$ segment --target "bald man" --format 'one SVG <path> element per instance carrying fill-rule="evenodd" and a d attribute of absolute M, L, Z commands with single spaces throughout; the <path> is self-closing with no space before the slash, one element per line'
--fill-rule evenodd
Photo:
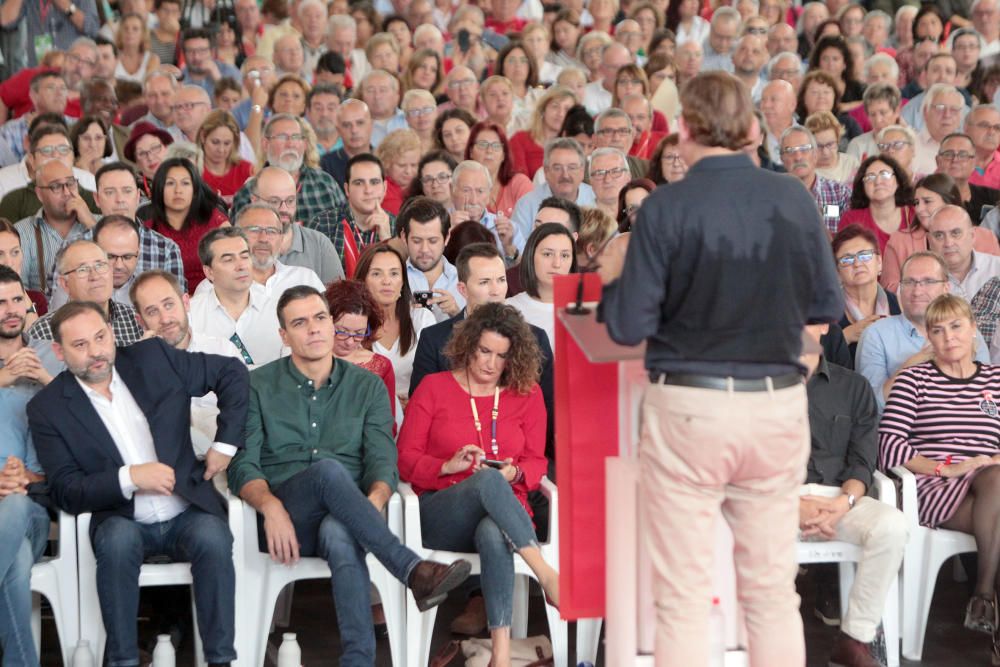
<path fill-rule="evenodd" d="M 759 101 L 765 82 L 762 76 L 762 71 L 768 59 L 768 55 L 764 39 L 757 36 L 748 34 L 741 38 L 732 57 L 734 75 L 741 80 L 751 93 L 751 97 L 754 102 Z"/>
<path fill-rule="evenodd" d="M 962 207 L 954 205 L 946 205 L 936 212 L 928 224 L 927 233 L 928 249 L 940 255 L 947 267 L 951 293 L 960 296 L 971 302 L 982 287 L 993 278 L 1000 277 L 1000 257 L 975 251 L 974 242 L 973 223 L 967 211 Z"/>
<path fill-rule="evenodd" d="M 795 123 L 796 96 L 793 87 L 789 82 L 780 79 L 772 81 L 765 85 L 761 93 L 760 109 L 765 121 L 767 134 L 766 146 L 770 159 L 777 164 L 781 164 L 780 143 L 780 135 Z"/>
<path fill-rule="evenodd" d="M 583 103 L 589 113 L 594 116 L 611 107 L 616 76 L 619 69 L 624 66 L 635 62 L 632 53 L 622 44 L 615 42 L 604 47 L 602 54 L 602 60 L 600 70 L 602 76 L 600 80 L 589 83 L 585 88 Z"/>
<path fill-rule="evenodd" d="M 479 98 L 479 80 L 472 70 L 464 66 L 459 66 L 453 68 L 448 74 L 445 81 L 445 92 L 449 100 L 438 106 L 439 113 L 452 109 L 458 108 L 466 110 L 478 119 L 484 119 L 488 116 L 486 110 Z"/>
<path fill-rule="evenodd" d="M 368 106 L 365 102 L 355 99 L 346 99 L 339 107 L 336 120 L 337 131 L 343 143 L 341 147 L 322 156 L 320 165 L 343 189 L 348 159 L 358 154 L 373 152 L 372 139 L 374 128 L 374 122 Z"/>

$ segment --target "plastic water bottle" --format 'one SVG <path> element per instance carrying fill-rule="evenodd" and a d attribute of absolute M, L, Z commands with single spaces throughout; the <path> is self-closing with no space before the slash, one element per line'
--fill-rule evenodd
<path fill-rule="evenodd" d="M 297 642 L 296 633 L 284 633 L 282 642 L 278 650 L 277 667 L 301 667 L 301 649 Z"/>
<path fill-rule="evenodd" d="M 719 597 L 714 597 L 712 601 L 712 606 L 709 619 L 709 667 L 724 667 L 725 663 L 726 649 L 725 619 Z"/>
<path fill-rule="evenodd" d="M 161 634 L 157 636 L 157 642 L 154 649 L 152 657 L 152 667 L 175 667 L 176 663 L 175 649 L 172 644 L 170 634 Z"/>
<path fill-rule="evenodd" d="M 72 667 L 95 667 L 96 662 L 88 640 L 79 640 L 78 644 L 74 651 L 72 658 Z"/>

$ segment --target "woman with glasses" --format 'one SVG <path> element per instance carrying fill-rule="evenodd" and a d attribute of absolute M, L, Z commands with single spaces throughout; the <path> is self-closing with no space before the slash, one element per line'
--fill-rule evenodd
<path fill-rule="evenodd" d="M 812 70 L 804 76 L 798 96 L 796 113 L 799 118 L 806 118 L 815 113 L 823 111 L 831 112 L 845 129 L 845 133 L 841 137 L 838 150 L 845 151 L 850 140 L 862 134 L 861 129 L 856 120 L 841 110 L 837 83 L 833 76 L 822 70 Z"/>
<path fill-rule="evenodd" d="M 654 181 L 648 178 L 633 179 L 620 191 L 619 198 L 617 224 L 617 233 L 624 234 L 630 232 L 641 204 L 656 188 Z"/>
<path fill-rule="evenodd" d="M 845 311 L 839 323 L 849 348 L 853 366 L 858 341 L 866 328 L 883 317 L 900 314 L 900 308 L 895 294 L 884 289 L 878 281 L 883 265 L 876 235 L 870 230 L 854 223 L 841 229 L 832 239 L 832 249 L 844 295 Z"/>
<path fill-rule="evenodd" d="M 198 252 L 198 244 L 205 233 L 217 227 L 230 225 L 228 219 L 222 212 L 224 203 L 201 178 L 197 170 L 189 160 L 181 158 L 169 158 L 161 163 L 152 181 L 152 195 L 150 203 L 150 218 L 144 222 L 145 225 L 176 242 L 180 248 L 189 293 L 193 294 L 199 283 L 205 278 Z"/>
<path fill-rule="evenodd" d="M 887 290 L 895 292 L 898 288 L 902 264 L 914 253 L 928 250 L 927 237 L 927 228 L 931 219 L 936 212 L 946 205 L 961 206 L 961 196 L 953 179 L 945 174 L 932 174 L 919 180 L 915 187 L 915 216 L 908 228 L 892 233 L 885 247 L 882 274 L 879 283 Z M 973 226 L 974 251 L 1000 256 L 1000 245 L 997 238 L 989 229 Z"/>
<path fill-rule="evenodd" d="M 378 330 L 382 323 L 381 310 L 364 284 L 355 280 L 341 280 L 330 284 L 326 290 L 326 296 L 334 326 L 334 339 L 333 354 L 336 359 L 344 360 L 367 370 L 381 378 L 386 387 L 394 419 L 397 418 L 395 391 L 396 382 L 392 363 L 384 356 L 372 351 L 373 332 Z"/>
<path fill-rule="evenodd" d="M 812 132 L 816 141 L 816 173 L 823 177 L 848 185 L 852 183 L 860 162 L 858 158 L 840 151 L 840 147 L 843 129 L 834 115 L 830 112 L 822 111 L 810 115 L 805 122 L 805 127 Z"/>
<path fill-rule="evenodd" d="M 391 361 L 396 383 L 394 393 L 405 409 L 409 396 L 409 387 L 415 353 L 421 332 L 426 328 L 435 324 L 436 320 L 430 309 L 417 306 L 413 301 L 406 275 L 405 261 L 399 251 L 387 244 L 382 243 L 367 247 L 359 259 L 355 272 L 355 279 L 365 285 L 379 308 L 379 324 L 372 329 L 372 349 Z"/>
<path fill-rule="evenodd" d="M 458 163 L 445 151 L 435 150 L 423 155 L 418 166 L 417 175 L 406 194 L 406 201 L 419 196 L 426 196 L 441 204 L 447 211 L 453 207 L 452 198 L 452 174 Z"/>
<path fill-rule="evenodd" d="M 614 108 L 622 108 L 622 101 L 629 95 L 639 95 L 648 98 L 652 95 L 648 78 L 644 69 L 634 64 L 629 64 L 620 68 L 615 77 L 612 106 Z M 653 109 L 648 130 L 652 132 L 665 132 L 669 129 L 666 118 L 660 110 Z"/>
<path fill-rule="evenodd" d="M 211 188 L 230 206 L 237 191 L 253 176 L 254 166 L 249 162 L 241 158 L 239 153 L 240 131 L 237 122 L 230 112 L 217 109 L 207 114 L 198 131 L 197 142 L 202 151 L 204 160 L 202 176 L 206 184 Z"/>
<path fill-rule="evenodd" d="M 139 169 L 139 184 L 142 191 L 142 195 L 149 199 L 152 195 L 152 182 L 162 161 L 166 158 L 166 147 L 173 143 L 173 137 L 165 130 L 157 127 L 151 123 L 143 121 L 133 126 L 128 140 L 122 151 L 125 159 L 135 164 Z"/>
<path fill-rule="evenodd" d="M 405 115 L 407 124 L 420 138 L 421 146 L 421 153 L 426 153 L 433 149 L 435 141 L 434 130 L 438 113 L 436 100 L 429 91 L 421 89 L 410 89 L 404 94 L 400 106 Z"/>
<path fill-rule="evenodd" d="M 457 162 L 465 160 L 465 154 L 471 128 L 477 121 L 471 113 L 462 109 L 449 109 L 438 115 L 434 128 L 435 148 L 448 152 Z"/>
<path fill-rule="evenodd" d="M 419 136 L 411 129 L 400 129 L 389 133 L 374 152 L 382 163 L 385 173 L 386 193 L 382 203 L 382 209 L 397 216 L 403 202 L 403 194 L 411 185 L 416 175 L 421 153 L 421 144 Z"/>
<path fill-rule="evenodd" d="M 532 184 L 529 178 L 515 169 L 515 162 L 511 155 L 511 148 L 502 128 L 495 124 L 484 121 L 476 124 L 471 130 L 470 137 L 466 152 L 466 159 L 481 163 L 488 169 L 493 183 L 486 209 L 493 213 L 501 212 L 508 217 L 512 215 L 514 206 L 520 198 L 532 190 Z"/>
<path fill-rule="evenodd" d="M 879 154 L 894 159 L 906 173 L 910 182 L 915 182 L 925 175 L 912 172 L 912 167 L 915 154 L 916 135 L 911 128 L 900 125 L 890 125 L 876 133 L 876 146 Z"/>
<path fill-rule="evenodd" d="M 900 88 L 917 78 L 918 73 L 915 68 L 914 57 L 914 50 L 917 44 L 927 41 L 937 44 L 941 43 L 944 33 L 945 18 L 938 7 L 933 3 L 923 3 L 912 20 L 911 29 L 913 44 L 908 47 L 897 49 L 896 60 L 900 69 Z"/>
<path fill-rule="evenodd" d="M 69 138 L 74 150 L 76 167 L 93 174 L 104 164 L 105 160 L 113 155 L 113 148 L 107 125 L 101 117 L 94 115 L 83 116 L 74 126 L 70 132 Z"/>
<path fill-rule="evenodd" d="M 889 157 L 871 156 L 861 163 L 854 181 L 849 210 L 841 216 L 838 231 L 856 223 L 877 235 L 879 254 L 883 254 L 891 233 L 909 228 L 916 216 L 913 206 L 913 189 L 905 172 L 896 161 Z"/>
<path fill-rule="evenodd" d="M 519 265 L 520 283 L 524 291 L 507 299 L 507 303 L 521 312 L 527 322 L 540 328 L 547 333 L 550 345 L 554 350 L 554 281 L 556 276 L 577 272 L 576 242 L 571 232 L 562 224 L 551 222 L 541 224 L 533 230 L 525 244 L 523 256 Z"/>
<path fill-rule="evenodd" d="M 653 182 L 656 186 L 679 181 L 685 176 L 688 169 L 683 157 L 679 151 L 679 135 L 675 133 L 662 138 L 651 158 L 649 171 L 647 175 L 649 180 Z"/>
<path fill-rule="evenodd" d="M 510 149 L 516 171 L 530 178 L 541 168 L 544 160 L 544 146 L 550 139 L 558 137 L 568 112 L 578 101 L 575 95 L 567 88 L 555 86 L 546 91 L 538 100 L 533 113 L 529 129 L 518 132 L 511 137 Z"/>

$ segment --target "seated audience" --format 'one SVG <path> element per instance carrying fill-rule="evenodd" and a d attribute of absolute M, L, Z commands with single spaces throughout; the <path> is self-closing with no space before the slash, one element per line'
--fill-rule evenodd
<path fill-rule="evenodd" d="M 1000 190 L 990 187 L 969 183 L 975 167 L 974 160 L 976 153 L 972 139 L 966 134 L 954 133 L 945 137 L 942 141 L 936 157 L 938 173 L 944 173 L 952 177 L 960 193 L 963 205 L 975 225 L 979 225 L 985 212 L 995 207 L 1000 199 Z"/>
<path fill-rule="evenodd" d="M 933 214 L 928 224 L 927 239 L 929 250 L 939 255 L 948 267 L 949 272 L 950 292 L 971 302 L 981 288 L 991 279 L 1000 277 L 1000 257 L 987 253 L 975 252 L 974 245 L 973 223 L 965 209 L 954 205 L 945 205 Z"/>
<path fill-rule="evenodd" d="M 20 234 L 15 226 L 6 219 L 0 218 L 0 265 L 10 267 L 20 278 L 23 265 L 23 256 L 20 238 Z M 47 300 L 44 294 L 38 291 L 25 289 L 29 302 L 27 306 L 26 328 L 31 326 L 39 317 L 47 312 L 48 308 Z"/>
<path fill-rule="evenodd" d="M 425 153 L 418 164 L 417 173 L 406 196 L 406 201 L 417 197 L 426 196 L 444 206 L 446 210 L 453 208 L 451 184 L 453 171 L 458 164 L 452 156 L 445 151 L 435 149 Z"/>
<path fill-rule="evenodd" d="M 202 177 L 205 183 L 228 204 L 232 203 L 233 196 L 254 173 L 253 165 L 240 157 L 240 131 L 234 117 L 227 111 L 216 109 L 208 114 L 202 122 L 197 133 L 197 144 L 202 151 L 204 158 L 204 166 Z"/>
<path fill-rule="evenodd" d="M 835 233 L 847 208 L 851 198 L 851 188 L 838 181 L 819 175 L 817 168 L 819 157 L 816 138 L 810 130 L 801 126 L 792 126 L 782 133 L 780 139 L 781 160 L 786 170 L 803 184 L 814 199 L 824 223 L 831 234 Z"/>
<path fill-rule="evenodd" d="M 489 171 L 492 184 L 486 209 L 491 213 L 501 213 L 508 217 L 512 214 L 515 204 L 533 188 L 530 178 L 527 174 L 533 173 L 519 169 L 513 156 L 503 128 L 484 120 L 471 128 L 465 159 L 477 162 L 485 166 Z"/>
<path fill-rule="evenodd" d="M 838 229 L 842 229 L 852 224 L 858 224 L 874 232 L 878 240 L 880 254 L 884 252 L 891 233 L 909 228 L 915 218 L 913 206 L 913 188 L 905 171 L 893 158 L 886 156 L 871 156 L 861 163 L 854 181 L 848 211 L 842 214 Z"/>

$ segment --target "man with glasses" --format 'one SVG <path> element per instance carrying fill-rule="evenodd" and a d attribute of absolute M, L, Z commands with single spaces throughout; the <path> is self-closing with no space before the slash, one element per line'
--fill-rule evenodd
<path fill-rule="evenodd" d="M 91 236 L 93 240 L 105 253 L 111 268 L 113 293 L 111 299 L 119 304 L 130 305 L 129 290 L 135 277 L 140 274 L 137 270 L 140 254 L 139 225 L 134 218 L 113 214 L 102 217 L 93 230 Z M 49 304 L 50 311 L 54 311 L 69 300 L 69 295 L 61 289 L 61 283 L 54 288 Z"/>
<path fill-rule="evenodd" d="M 596 148 L 602 148 L 609 147 L 618 149 L 628 156 L 628 166 L 632 178 L 644 178 L 650 169 L 648 160 L 628 155 L 634 143 L 636 133 L 629 116 L 623 109 L 610 108 L 597 115 L 594 124 L 594 144 Z"/>
<path fill-rule="evenodd" d="M 372 129 L 370 142 L 373 148 L 377 148 L 386 135 L 395 130 L 407 128 L 406 115 L 399 107 L 400 99 L 399 81 L 385 70 L 377 69 L 369 73 L 361 83 L 359 90 L 359 96 L 367 105 L 372 118 Z"/>
<path fill-rule="evenodd" d="M 923 73 L 924 91 L 912 97 L 907 105 L 901 110 L 901 118 L 916 132 L 920 132 L 925 126 L 925 122 L 922 105 L 932 86 L 939 83 L 951 86 L 955 84 L 957 73 L 957 65 L 954 57 L 948 53 L 935 53 L 926 63 Z M 963 95 L 961 117 L 963 121 L 968 111 L 968 104 L 970 100 Z"/>
<path fill-rule="evenodd" d="M 438 106 L 439 113 L 455 108 L 464 109 L 480 120 L 486 118 L 487 114 L 479 98 L 480 85 L 478 79 L 471 69 L 463 65 L 454 67 L 445 78 L 445 91 L 449 101 Z"/>
<path fill-rule="evenodd" d="M 815 200 L 824 223 L 831 234 L 836 234 L 841 215 L 847 210 L 851 195 L 851 188 L 837 181 L 820 176 L 816 172 L 817 156 L 815 136 L 805 127 L 793 126 L 783 131 L 780 142 L 782 162 L 787 172 L 796 177 L 806 188 Z"/>
<path fill-rule="evenodd" d="M 530 236 L 536 215 L 542 202 L 549 197 L 555 196 L 575 203 L 579 206 L 594 206 L 596 201 L 594 192 L 590 185 L 583 183 L 586 160 L 583 149 L 574 138 L 555 138 L 546 143 L 543 164 L 544 182 L 522 197 L 516 204 L 511 220 L 523 239 Z"/>
<path fill-rule="evenodd" d="M 215 84 L 220 78 L 227 77 L 240 81 L 240 71 L 234 66 L 212 58 L 213 34 L 208 29 L 198 28 L 189 28 L 182 33 L 181 40 L 181 45 L 186 65 L 182 71 L 182 77 L 184 81 L 189 82 L 204 89 L 209 96 L 213 95 Z"/>
<path fill-rule="evenodd" d="M 516 264 L 524 247 L 526 236 L 522 234 L 516 225 L 501 210 L 494 214 L 487 209 L 493 182 L 487 166 L 469 159 L 458 164 L 452 174 L 452 199 L 455 209 L 451 214 L 451 223 L 456 225 L 469 220 L 477 221 L 493 234 L 497 246 L 509 266 Z"/>
<path fill-rule="evenodd" d="M 613 218 L 617 219 L 619 195 L 623 187 L 629 182 L 630 178 L 627 159 L 625 154 L 617 148 L 611 147 L 596 148 L 589 158 L 589 168 L 590 182 L 595 194 L 597 207 Z"/>
<path fill-rule="evenodd" d="M 962 297 L 971 303 L 982 287 L 993 278 L 1000 277 L 1000 257 L 980 252 L 974 250 L 973 222 L 965 209 L 954 205 L 945 205 L 934 214 L 927 227 L 927 241 L 929 250 L 941 256 L 947 267 L 951 293 Z"/>
<path fill-rule="evenodd" d="M 308 222 L 323 212 L 333 212 L 342 216 L 338 220 L 346 216 L 348 212 L 347 202 L 341 188 L 331 176 L 320 169 L 311 167 L 304 163 L 307 137 L 304 126 L 305 120 L 290 114 L 274 114 L 264 127 L 261 148 L 266 158 L 265 166 L 278 167 L 288 172 L 296 182 L 297 192 L 296 207 L 299 220 L 306 221 L 307 226 L 316 227 Z M 244 206 L 248 204 L 255 188 L 256 178 L 251 178 L 235 195 L 229 218 L 234 218 Z M 329 229 L 320 229 L 324 234 L 330 235 Z"/>
<path fill-rule="evenodd" d="M 112 296 L 114 291 L 111 264 L 105 251 L 93 241 L 78 239 L 68 243 L 56 256 L 59 286 L 68 296 L 69 302 L 86 301 L 98 304 L 108 319 L 115 338 L 115 344 L 120 347 L 131 345 L 142 338 L 143 331 L 136 318 L 135 312 L 130 305 L 113 300 Z M 50 311 L 33 324 L 26 334 L 31 340 L 55 341 L 51 321 L 57 311 Z"/>
<path fill-rule="evenodd" d="M 48 124 L 44 119 L 50 116 L 44 116 L 36 119 L 29 133 L 27 151 L 24 158 L 16 164 L 0 169 L 0 215 L 10 220 L 18 220 L 36 213 L 41 205 L 30 183 L 40 168 L 51 161 L 58 161 L 70 168 L 81 187 L 83 197 L 91 211 L 97 211 L 92 196 L 95 186 L 93 174 L 74 165 L 75 158 L 65 125 Z"/>
<path fill-rule="evenodd" d="M 590 114 L 595 116 L 610 108 L 612 103 L 616 77 L 619 69 L 624 66 L 635 62 L 632 53 L 624 45 L 614 42 L 604 47 L 602 51 L 600 70 L 602 78 L 587 84 L 584 90 L 584 97 L 582 103 Z"/>
<path fill-rule="evenodd" d="M 312 270 L 325 285 L 344 278 L 343 267 L 333 242 L 321 232 L 303 226 L 297 217 L 296 196 L 296 184 L 292 177 L 285 171 L 276 167 L 266 167 L 256 176 L 256 191 L 251 193 L 251 202 L 265 203 L 276 212 L 284 230 L 280 245 L 278 260 L 285 265 L 302 267 Z"/>
<path fill-rule="evenodd" d="M 948 135 L 943 139 L 936 157 L 937 163 L 937 172 L 947 174 L 955 181 L 962 198 L 963 205 L 975 224 L 979 224 L 983 216 L 983 207 L 994 207 L 1000 199 L 1000 191 L 990 187 L 970 184 L 970 178 L 974 170 L 976 153 L 973 141 L 968 135 L 956 132 Z"/>
<path fill-rule="evenodd" d="M 713 13 L 711 20 L 709 34 L 702 46 L 703 50 L 702 71 L 720 70 L 730 72 L 734 71 L 731 56 L 734 42 L 739 32 L 741 21 L 740 13 L 734 7 L 721 7 Z"/>
<path fill-rule="evenodd" d="M 927 174 L 935 171 L 937 154 L 945 137 L 959 130 L 966 109 L 963 97 L 953 85 L 938 83 L 930 87 L 922 104 L 921 112 L 926 125 L 917 132 L 914 161 L 910 172 L 918 174 Z M 913 104 L 912 100 L 903 110 Z"/>
<path fill-rule="evenodd" d="M 866 378 L 873 389 L 880 411 L 883 407 L 898 373 L 904 369 L 931 360 L 933 351 L 926 339 L 925 316 L 926 308 L 934 298 L 950 291 L 949 270 L 944 260 L 932 252 L 919 252 L 907 257 L 901 268 L 901 278 L 898 292 L 901 314 L 882 318 L 867 327 L 860 338 L 856 356 L 856 370 Z M 975 359 L 983 363 L 989 363 L 988 349 L 982 338 L 978 338 Z"/>
<path fill-rule="evenodd" d="M 204 119 L 212 110 L 211 96 L 200 85 L 182 85 L 175 94 L 172 106 L 174 123 L 168 130 L 175 141 L 185 141 L 196 144 L 198 130 Z"/>
<path fill-rule="evenodd" d="M 372 140 L 373 122 L 371 111 L 365 102 L 353 98 L 345 100 L 340 106 L 336 116 L 336 128 L 343 146 L 324 155 L 320 162 L 322 169 L 331 176 L 343 189 L 346 179 L 346 167 L 349 160 L 356 155 L 373 152 Z"/>
<path fill-rule="evenodd" d="M 984 104 L 974 108 L 966 118 L 964 127 L 965 133 L 971 137 L 975 148 L 974 168 L 969 180 L 970 184 L 996 188 L 1000 188 L 1000 143 L 1000 111 L 992 105 Z"/>
<path fill-rule="evenodd" d="M 38 114 L 53 113 L 63 116 L 68 125 L 73 120 L 64 115 L 68 97 L 68 87 L 59 72 L 49 70 L 40 72 L 32 78 L 28 93 L 35 110 L 8 121 L 0 127 L 0 168 L 15 164 L 26 156 L 26 142 L 29 125 Z"/>
<path fill-rule="evenodd" d="M 298 285 L 308 285 L 320 290 L 326 287 L 313 270 L 304 267 L 286 265 L 278 260 L 282 240 L 285 230 L 277 212 L 267 203 L 259 202 L 250 204 L 242 209 L 236 221 L 236 226 L 245 232 L 250 246 L 251 256 L 251 274 L 255 283 L 263 286 L 267 297 L 277 300 L 286 289 Z M 205 280 L 196 288 L 195 295 L 206 293 L 212 289 L 211 280 Z"/>
<path fill-rule="evenodd" d="M 318 84 L 311 89 L 306 98 L 306 118 L 317 135 L 317 149 L 321 157 L 329 152 L 340 140 L 337 128 L 337 113 L 341 103 L 342 89 L 328 84 Z"/>

